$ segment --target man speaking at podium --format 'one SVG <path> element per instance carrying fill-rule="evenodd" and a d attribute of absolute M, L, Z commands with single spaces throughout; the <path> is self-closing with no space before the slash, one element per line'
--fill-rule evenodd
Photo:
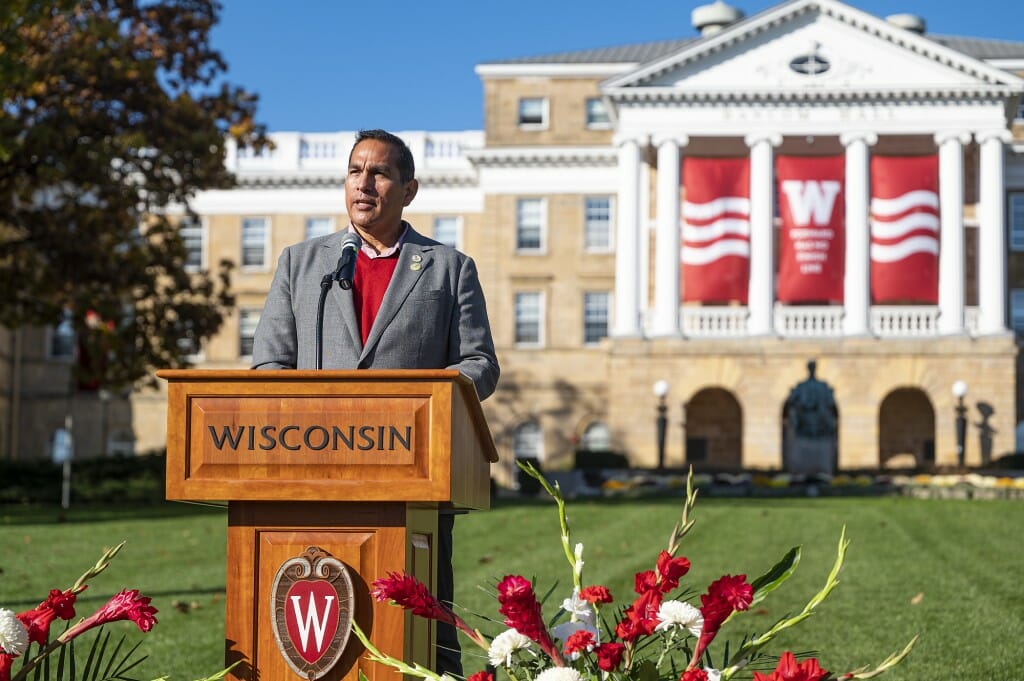
<path fill-rule="evenodd" d="M 342 284 L 332 288 L 324 307 L 322 352 L 324 369 L 456 369 L 473 381 L 481 401 L 494 391 L 499 371 L 482 289 L 472 258 L 418 233 L 402 217 L 403 209 L 411 203 L 418 189 L 412 152 L 400 138 L 382 130 L 359 131 L 350 156 L 345 183 L 345 199 L 350 228 L 337 233 L 304 241 L 283 250 L 254 338 L 253 369 L 316 369 L 318 302 L 325 274 Z M 453 597 L 452 552 L 453 514 L 439 514 L 438 597 L 450 603 Z M 454 627 L 438 625 L 437 672 L 462 676 L 458 641 Z M 347 247 L 353 252 L 351 260 L 342 253 Z"/>

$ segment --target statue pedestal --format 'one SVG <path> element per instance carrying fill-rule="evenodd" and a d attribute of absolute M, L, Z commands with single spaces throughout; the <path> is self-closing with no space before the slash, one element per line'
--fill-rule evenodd
<path fill-rule="evenodd" d="M 819 474 L 833 475 L 837 448 L 835 439 L 830 437 L 820 438 L 813 438 L 797 436 L 792 436 L 787 443 L 787 451 L 783 453 L 784 469 L 789 473 L 806 475 Z"/>

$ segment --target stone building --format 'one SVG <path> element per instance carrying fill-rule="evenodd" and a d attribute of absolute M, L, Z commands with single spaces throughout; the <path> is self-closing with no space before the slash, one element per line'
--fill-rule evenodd
<path fill-rule="evenodd" d="M 589 450 L 613 450 L 641 467 L 658 463 L 655 382 L 667 382 L 664 463 L 722 469 L 780 467 L 786 401 L 792 387 L 806 377 L 809 358 L 835 392 L 839 467 L 957 464 L 954 382 L 967 383 L 967 463 L 977 465 L 1014 450 L 1021 380 L 1015 331 L 1024 331 L 1024 43 L 929 34 L 923 19 L 903 14 L 882 19 L 835 0 L 792 0 L 748 18 L 719 2 L 694 10 L 695 35 L 677 40 L 543 55 L 477 65 L 484 93 L 485 130 L 447 133 L 400 131 L 415 153 L 422 190 L 405 215 L 417 228 L 474 256 L 482 275 L 503 373 L 497 392 L 484 406 L 503 459 L 494 476 L 507 480 L 514 456 L 536 457 L 548 468 L 568 466 Z M 201 368 L 243 367 L 278 253 L 291 242 L 345 227 L 342 180 L 354 132 L 275 134 L 276 149 L 258 157 L 230 149 L 227 162 L 240 178 L 237 189 L 202 193 L 194 203 L 202 221 L 182 226 L 198 268 L 228 258 L 240 264 L 234 280 L 238 311 L 196 359 Z M 130 427 L 138 451 L 163 445 L 164 402 L 161 393 L 140 391 L 131 396 Z M 11 372 L 46 344 L 22 340 L 19 353 L 8 349 L 0 385 L 12 385 Z M 5 418 L 26 421 L 34 403 L 10 388 L 0 398 Z M 28 453 L 44 445 L 35 435 L 21 439 Z M 30 385 L 23 367 L 17 385 Z"/>

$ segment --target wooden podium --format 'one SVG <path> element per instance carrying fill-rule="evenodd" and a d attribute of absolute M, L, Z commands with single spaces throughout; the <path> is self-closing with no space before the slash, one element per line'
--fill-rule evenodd
<path fill-rule="evenodd" d="M 364 648 L 348 631 L 353 618 L 383 653 L 434 668 L 433 622 L 414 617 L 389 604 L 375 602 L 368 592 L 373 581 L 392 572 L 408 572 L 436 590 L 436 540 L 439 508 L 481 509 L 489 506 L 489 464 L 498 458 L 472 382 L 454 370 L 273 371 L 232 370 L 164 370 L 156 374 L 168 382 L 168 435 L 166 495 L 169 500 L 228 500 L 227 598 L 225 631 L 227 663 L 240 662 L 232 676 L 250 681 L 282 681 L 299 678 L 357 681 L 359 669 L 372 681 L 398 679 L 397 671 L 362 660 Z M 315 556 L 331 556 L 324 564 L 345 566 L 336 593 L 307 577 Z"/>

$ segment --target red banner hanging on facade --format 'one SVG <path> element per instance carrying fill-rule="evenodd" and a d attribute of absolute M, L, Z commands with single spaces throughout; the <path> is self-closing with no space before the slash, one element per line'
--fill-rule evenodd
<path fill-rule="evenodd" d="M 845 238 L 845 214 L 844 189 L 845 161 L 842 155 L 817 157 L 779 156 L 776 163 L 778 198 L 782 223 L 778 275 L 777 298 L 781 303 L 842 303 L 843 297 Z"/>
<path fill-rule="evenodd" d="M 937 155 L 910 157 L 876 156 L 871 159 L 871 291 L 873 303 L 913 303 L 938 304 L 939 207 Z"/>
<path fill-rule="evenodd" d="M 705 158 L 685 157 L 683 167 L 684 200 L 682 204 L 682 289 L 684 302 L 721 303 L 736 302 L 746 305 L 748 294 L 750 242 L 749 158 Z"/>

